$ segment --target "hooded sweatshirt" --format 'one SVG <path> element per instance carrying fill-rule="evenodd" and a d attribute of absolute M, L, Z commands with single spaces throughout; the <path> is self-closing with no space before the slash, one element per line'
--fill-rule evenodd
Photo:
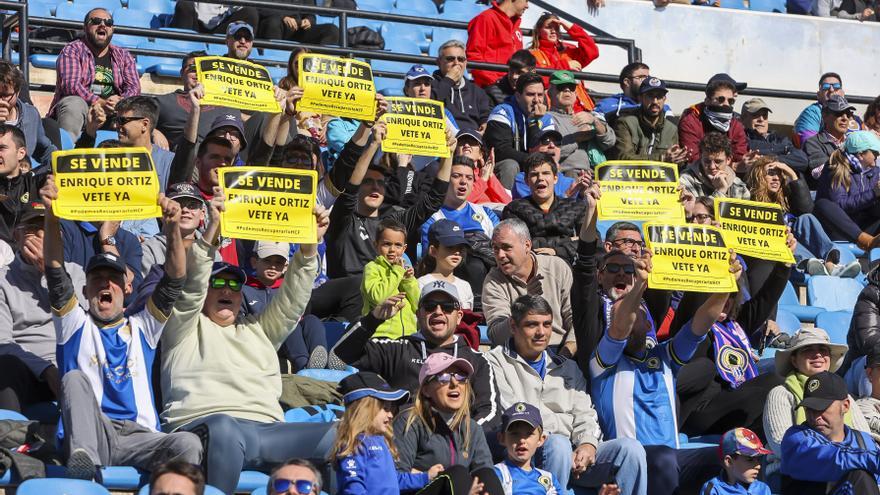
<path fill-rule="evenodd" d="M 489 148 L 494 148 L 496 162 L 508 159 L 513 159 L 522 164 L 528 156 L 528 130 L 530 126 L 535 125 L 541 128 L 553 126 L 553 119 L 548 113 L 539 118 L 531 118 L 519 107 L 515 94 L 505 99 L 503 103 L 492 109 L 484 136 L 485 145 Z"/>
<path fill-rule="evenodd" d="M 384 256 L 380 255 L 376 259 L 365 266 L 361 289 L 363 304 L 362 314 L 367 314 L 383 301 L 395 294 L 403 291 L 406 295 L 404 305 L 395 316 L 381 324 L 374 335 L 376 337 L 398 338 L 414 331 L 416 322 L 416 312 L 421 289 L 415 276 L 405 277 L 405 266 L 390 263 Z"/>
<path fill-rule="evenodd" d="M 351 324 L 332 350 L 340 359 L 362 371 L 372 371 L 386 378 L 391 388 L 408 390 L 412 393 L 419 388 L 418 375 L 421 367 L 428 355 L 437 352 L 442 352 L 468 360 L 475 369 L 470 381 L 473 392 L 472 417 L 481 425 L 494 425 L 500 421 L 497 390 L 493 373 L 489 364 L 482 353 L 470 348 L 465 340 L 456 337 L 448 344 L 436 346 L 426 340 L 422 334 L 417 332 L 398 339 L 372 339 L 373 335 L 382 322 L 369 313 L 358 321 Z"/>
<path fill-rule="evenodd" d="M 457 84 L 450 78 L 441 75 L 439 70 L 433 73 L 431 99 L 443 102 L 446 108 L 452 115 L 457 125 L 473 128 L 477 128 L 487 121 L 491 110 L 491 104 L 488 96 L 484 90 L 462 76 Z"/>
<path fill-rule="evenodd" d="M 521 19 L 519 16 L 511 18 L 498 7 L 498 3 L 493 1 L 491 7 L 481 13 L 468 23 L 468 37 L 466 50 L 467 58 L 472 61 L 506 64 L 514 52 L 523 49 L 523 38 L 520 28 Z M 473 70 L 471 73 L 476 84 L 482 88 L 491 84 L 505 73 L 482 70 Z"/>

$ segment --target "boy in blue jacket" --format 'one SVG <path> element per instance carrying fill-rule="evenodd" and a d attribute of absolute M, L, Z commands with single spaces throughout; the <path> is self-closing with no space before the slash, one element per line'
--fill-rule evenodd
<path fill-rule="evenodd" d="M 700 491 L 700 495 L 771 495 L 771 491 L 768 485 L 761 481 L 757 480 L 760 470 L 763 457 L 771 452 L 765 448 L 756 434 L 749 429 L 740 427 L 731 430 L 725 433 L 720 442 L 720 454 L 722 458 L 723 470 L 721 474 L 705 483 Z"/>
<path fill-rule="evenodd" d="M 848 494 L 869 495 L 879 495 L 878 483 L 880 471 L 880 449 L 868 433 L 850 429 L 844 422 L 844 416 L 851 408 L 845 380 L 835 373 L 821 372 L 809 378 L 804 385 L 804 398 L 799 405 L 806 409 L 806 423 L 791 427 L 785 434 L 781 444 L 782 456 L 781 471 L 783 475 L 782 494 L 803 495 L 823 494 L 840 495 Z"/>
<path fill-rule="evenodd" d="M 551 473 L 532 466 L 532 460 L 538 448 L 543 445 L 547 437 L 543 432 L 543 423 L 539 409 L 533 405 L 523 402 L 517 402 L 503 412 L 502 419 L 502 431 L 498 434 L 499 442 L 506 448 L 506 460 L 495 465 L 495 470 L 504 487 L 505 495 L 561 495 L 565 493 Z"/>

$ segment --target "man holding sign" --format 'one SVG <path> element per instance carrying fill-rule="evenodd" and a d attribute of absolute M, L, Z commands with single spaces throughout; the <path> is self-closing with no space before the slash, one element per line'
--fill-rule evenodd
<path fill-rule="evenodd" d="M 222 191 L 218 187 L 210 204 L 210 219 L 203 237 L 192 244 L 187 262 L 187 278 L 163 336 L 162 371 L 163 396 L 167 405 L 162 417 L 166 431 L 190 431 L 198 433 L 206 445 L 207 482 L 227 493 L 233 493 L 241 470 L 249 468 L 263 469 L 291 457 L 324 458 L 327 452 L 319 449 L 332 443 L 332 425 L 315 423 L 286 423 L 279 402 L 281 382 L 276 351 L 295 327 L 309 299 L 318 268 L 316 244 L 303 244 L 291 260 L 289 269 L 278 292 L 260 315 L 239 318 L 242 295 L 241 290 L 246 278 L 243 270 L 225 262 L 214 262 L 219 230 L 220 212 L 225 209 Z M 321 207 L 315 207 L 312 227 L 319 243 L 328 225 L 328 213 Z"/>

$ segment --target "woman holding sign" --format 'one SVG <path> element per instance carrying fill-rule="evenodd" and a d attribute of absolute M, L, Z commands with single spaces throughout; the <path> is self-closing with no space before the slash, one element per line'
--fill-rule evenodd
<path fill-rule="evenodd" d="M 816 213 L 832 238 L 843 239 L 855 242 L 862 249 L 866 251 L 880 246 L 880 184 L 880 172 L 875 165 L 880 151 L 880 139 L 872 131 L 858 131 L 848 134 L 843 148 L 833 152 L 827 165 L 822 171 L 817 192 Z"/>

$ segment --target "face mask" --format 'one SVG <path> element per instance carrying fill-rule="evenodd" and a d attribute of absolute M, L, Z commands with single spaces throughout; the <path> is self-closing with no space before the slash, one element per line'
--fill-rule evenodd
<path fill-rule="evenodd" d="M 707 105 L 705 108 L 705 114 L 711 126 L 722 132 L 728 132 L 733 115 L 733 111 L 732 107 L 728 106 Z"/>

